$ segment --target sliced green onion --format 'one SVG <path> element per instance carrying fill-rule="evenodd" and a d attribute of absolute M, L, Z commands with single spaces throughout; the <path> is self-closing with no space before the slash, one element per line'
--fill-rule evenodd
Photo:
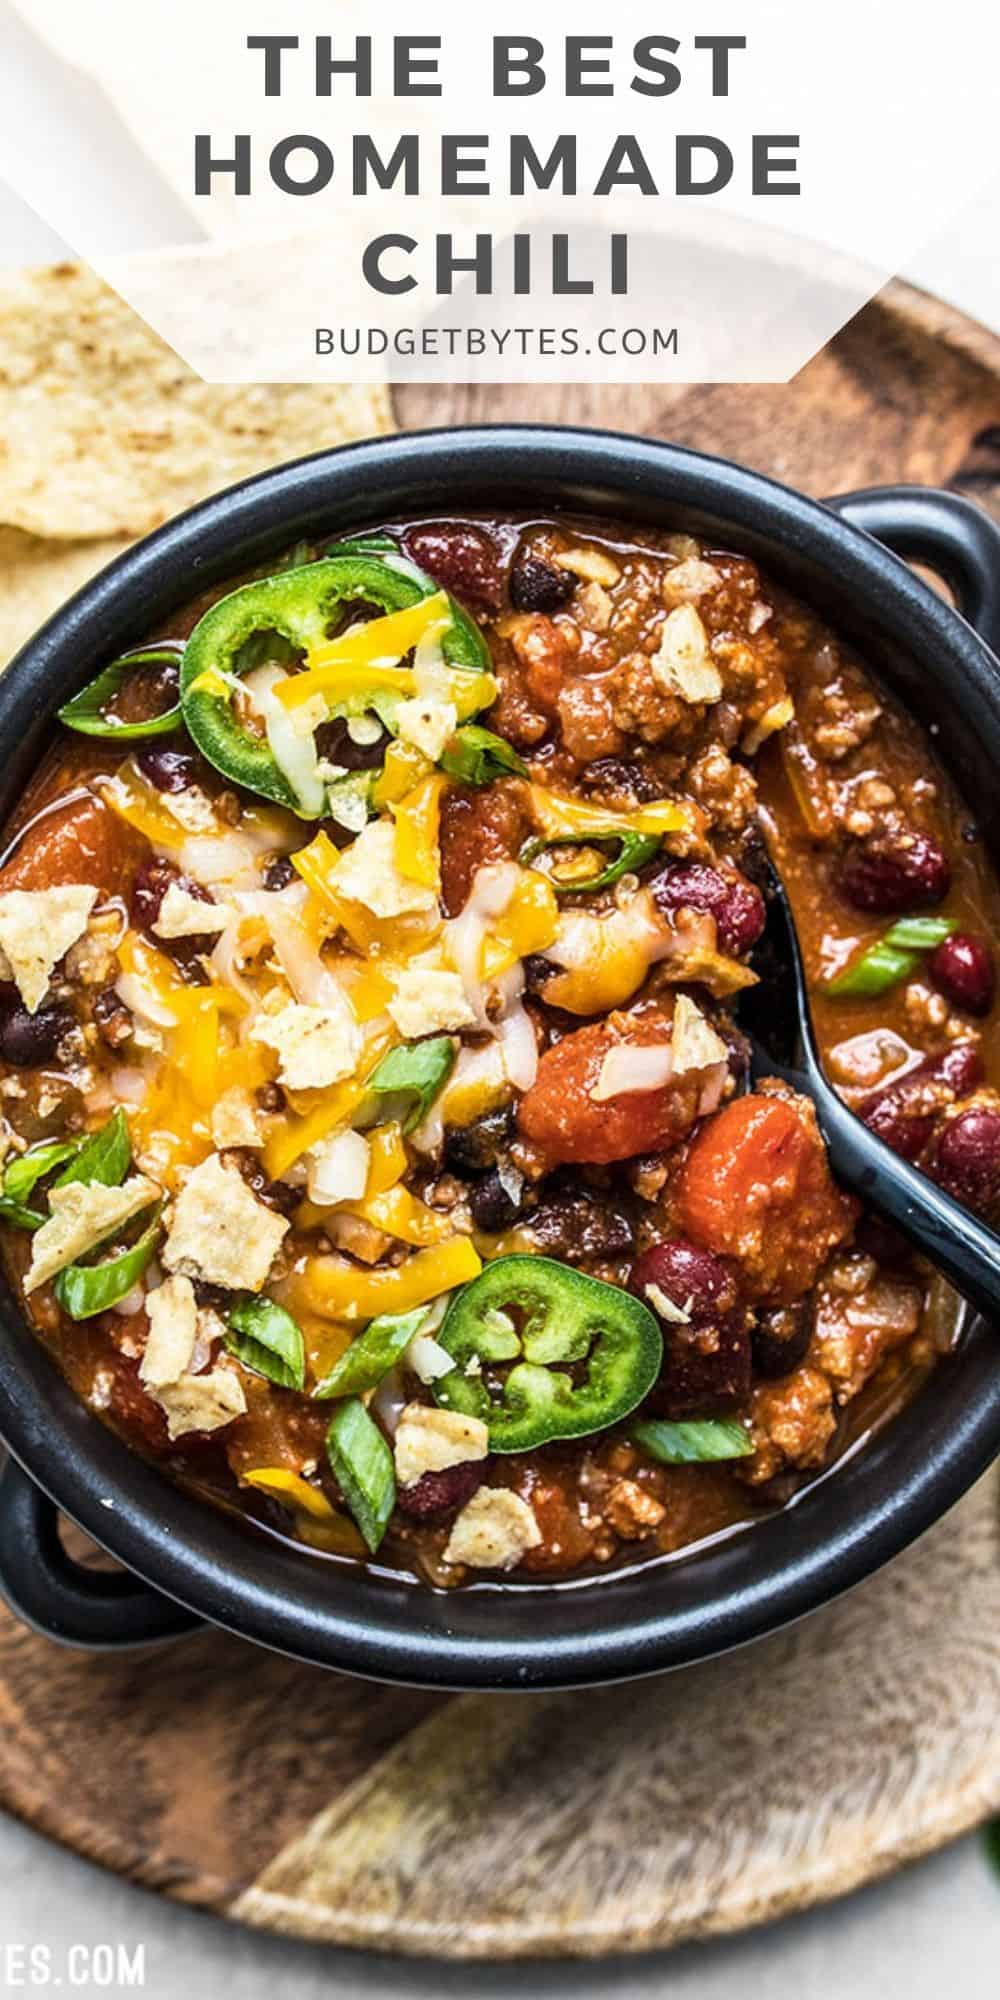
<path fill-rule="evenodd" d="M 555 838 L 537 838 L 530 840 L 521 848 L 519 858 L 523 865 L 532 865 L 544 852 L 569 846 L 602 847 L 612 843 L 619 843 L 619 852 L 604 870 L 595 875 L 581 880 L 564 881 L 548 870 L 543 870 L 557 895 L 573 895 L 592 892 L 608 887 L 654 858 L 661 845 L 661 835 L 646 835 L 623 829 L 597 833 L 565 834 Z"/>
<path fill-rule="evenodd" d="M 38 1183 L 59 1166 L 78 1157 L 87 1141 L 86 1135 L 69 1141 L 43 1143 L 11 1162 L 3 1176 L 3 1196 L 16 1204 L 23 1203 Z"/>
<path fill-rule="evenodd" d="M 155 1215 L 134 1245 L 108 1260 L 89 1266 L 73 1265 L 60 1272 L 54 1281 L 54 1291 L 61 1306 L 74 1321 L 85 1320 L 111 1308 L 129 1293 L 141 1278 L 155 1251 L 160 1231 L 160 1209 L 158 1205 Z"/>
<path fill-rule="evenodd" d="M 466 724 L 455 732 L 439 760 L 442 770 L 462 783 L 476 787 L 485 786 L 498 777 L 510 773 L 527 776 L 527 768 L 521 757 L 504 739 L 488 729 L 476 724 Z"/>
<path fill-rule="evenodd" d="M 957 929 L 957 920 L 949 918 L 915 917 L 900 919 L 879 939 L 865 949 L 855 961 L 826 983 L 826 992 L 833 997 L 876 998 L 910 976 L 917 968 L 921 954 L 933 951 Z"/>
<path fill-rule="evenodd" d="M 456 1041 L 447 1035 L 418 1042 L 399 1045 L 384 1056 L 368 1080 L 367 1091 L 383 1098 L 397 1097 L 403 1100 L 401 1123 L 406 1134 L 421 1123 L 451 1072 L 456 1058 Z M 390 1116 L 388 1106 L 379 1107 L 380 1120 Z"/>
<path fill-rule="evenodd" d="M 48 1219 L 41 1213 L 0 1195 L 0 1222 L 4 1222 L 14 1227 L 34 1229 L 39 1227 Z"/>
<path fill-rule="evenodd" d="M 182 641 L 165 641 L 145 647 L 137 648 L 123 655 L 102 671 L 83 689 L 58 711 L 59 720 L 76 732 L 95 737 L 134 741 L 171 733 L 181 725 L 180 703 L 142 722 L 126 723 L 104 712 L 107 705 L 117 695 L 126 679 L 136 672 L 152 666 L 178 662 L 184 650 Z"/>
<path fill-rule="evenodd" d="M 369 534 L 361 534 L 333 542 L 324 552 L 325 557 L 336 557 L 363 554 L 398 554 L 398 543 L 385 533 L 373 532 Z"/>
<path fill-rule="evenodd" d="M 226 1346 L 243 1364 L 278 1386 L 301 1391 L 305 1382 L 305 1345 L 300 1327 L 287 1311 L 267 1298 L 249 1295 L 229 1310 Z"/>
<path fill-rule="evenodd" d="M 318 559 L 312 554 L 313 544 L 304 540 L 300 540 L 273 565 L 273 572 L 279 573 L 288 569 L 306 566 L 312 561 Z"/>
<path fill-rule="evenodd" d="M 78 1181 L 116 1186 L 123 1181 L 131 1161 L 131 1148 L 126 1115 L 119 1108 L 108 1123 L 96 1133 L 69 1140 L 43 1143 L 11 1162 L 4 1173 L 0 1198 L 0 1218 L 22 1227 L 35 1228 L 47 1218 L 25 1205 L 34 1188 L 58 1167 L 65 1167 L 53 1185 L 62 1186 Z"/>
<path fill-rule="evenodd" d="M 131 1144 L 127 1119 L 123 1110 L 119 1107 L 105 1125 L 81 1143 L 67 1166 L 54 1183 L 57 1188 L 77 1182 L 118 1186 L 123 1182 L 131 1164 Z"/>
<path fill-rule="evenodd" d="M 378 1386 L 400 1358 L 426 1318 L 428 1309 L 421 1307 L 404 1314 L 384 1315 L 372 1320 L 363 1333 L 355 1338 L 313 1393 L 317 1400 L 359 1395 Z"/>
<path fill-rule="evenodd" d="M 327 1456 L 345 1501 L 370 1551 L 375 1554 L 383 1538 L 395 1506 L 396 1486 L 393 1457 L 387 1442 L 359 1399 L 351 1398 L 340 1403 L 329 1425 L 326 1440 Z"/>
<path fill-rule="evenodd" d="M 919 952 L 932 951 L 952 934 L 958 926 L 955 918 L 935 917 L 912 917 L 898 920 L 886 934 L 884 942 L 891 947 Z"/>
<path fill-rule="evenodd" d="M 655 1419 L 633 1425 L 631 1436 L 651 1457 L 664 1464 L 673 1465 L 701 1462 L 722 1462 L 752 1455 L 754 1447 L 747 1427 L 738 1421 L 716 1420 L 673 1422 Z"/>

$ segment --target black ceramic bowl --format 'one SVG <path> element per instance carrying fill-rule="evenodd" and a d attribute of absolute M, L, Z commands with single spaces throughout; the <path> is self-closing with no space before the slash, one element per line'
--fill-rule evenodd
<path fill-rule="evenodd" d="M 12 1454 L 0 1496 L 0 1581 L 18 1611 L 50 1634 L 83 1645 L 124 1645 L 172 1635 L 203 1618 L 304 1660 L 390 1680 L 446 1687 L 537 1688 L 607 1681 L 694 1662 L 772 1630 L 844 1590 L 891 1558 L 957 1500 L 1000 1450 L 1000 1381 L 995 1328 L 978 1321 L 913 1402 L 866 1449 L 805 1491 L 792 1508 L 696 1554 L 629 1572 L 555 1586 L 482 1585 L 447 1594 L 312 1555 L 195 1500 L 130 1451 L 77 1401 L 32 1334 L 10 1292 L 0 1291 L 0 1431 Z M 7 750 L 0 800 L 5 815 L 37 760 L 54 709 L 104 662 L 203 587 L 266 559 L 303 535 L 355 528 L 386 518 L 489 507 L 592 512 L 687 530 L 749 553 L 847 635 L 932 731 L 1000 863 L 1000 670 L 988 647 L 1000 643 L 1000 533 L 970 506 L 947 495 L 896 488 L 822 505 L 730 464 L 659 444 L 599 433 L 510 427 L 390 438 L 313 457 L 234 488 L 168 525 L 108 568 L 47 624 L 0 680 L 0 725 Z M 129 1573 L 98 1577 L 69 1563 L 57 1538 L 54 1502 L 121 1560 Z M 901 555 L 927 564 L 947 579 L 965 615 L 959 615 L 907 569 Z"/>

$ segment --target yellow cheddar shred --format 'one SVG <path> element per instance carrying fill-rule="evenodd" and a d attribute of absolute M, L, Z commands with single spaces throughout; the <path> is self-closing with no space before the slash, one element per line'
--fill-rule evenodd
<path fill-rule="evenodd" d="M 400 801 L 392 806 L 395 828 L 395 861 L 400 874 L 437 894 L 440 890 L 440 862 L 438 842 L 441 798 L 448 782 L 441 774 L 433 773 L 421 781 Z"/>
<path fill-rule="evenodd" d="M 451 621 L 451 608 L 446 594 L 438 591 L 414 605 L 373 620 L 310 651 L 306 670 L 277 682 L 273 690 L 281 704 L 292 711 L 309 703 L 317 694 L 331 703 L 360 700 L 379 692 L 409 697 L 417 691 L 417 678 L 413 670 L 397 664 L 421 642 L 444 634 Z M 494 700 L 497 682 L 490 673 L 444 668 L 441 675 L 442 687 L 456 707 L 459 720 L 464 720 Z"/>
<path fill-rule="evenodd" d="M 380 808 L 397 803 L 404 798 L 420 780 L 430 775 L 434 768 L 430 760 L 414 745 L 393 739 L 387 747 L 383 769 L 374 789 L 374 803 Z"/>
<path fill-rule="evenodd" d="M 291 692 L 308 678 L 313 680 L 312 692 L 325 692 L 319 677 L 335 673 L 343 667 L 386 668 L 397 662 L 434 631 L 445 631 L 451 621 L 451 609 L 446 593 L 439 591 L 402 610 L 384 615 L 328 641 L 310 652 L 307 673 L 294 678 L 279 689 L 279 698 L 292 708 L 310 697 Z"/>
<path fill-rule="evenodd" d="M 299 1475 L 280 1467 L 261 1467 L 242 1475 L 245 1484 L 276 1497 L 297 1515 L 300 1537 L 312 1546 L 331 1553 L 363 1557 L 366 1551 L 362 1536 L 348 1516 L 334 1509 L 324 1494 Z"/>
<path fill-rule="evenodd" d="M 366 1201 L 395 1187 L 406 1172 L 408 1159 L 400 1125 L 393 1122 L 376 1128 L 369 1133 L 369 1166 L 365 1197 Z"/>
<path fill-rule="evenodd" d="M 454 1223 L 447 1214 L 434 1210 L 397 1184 L 386 1191 L 365 1198 L 359 1202 L 348 1202 L 342 1205 L 344 1212 L 357 1216 L 396 1240 L 420 1247 L 444 1243 L 454 1235 Z"/>
<path fill-rule="evenodd" d="M 334 1256 L 315 1256 L 306 1261 L 306 1278 L 312 1309 L 343 1321 L 368 1320 L 383 1314 L 408 1311 L 477 1276 L 483 1265 L 469 1237 L 455 1235 L 440 1245 L 418 1250 L 401 1265 L 362 1271 L 346 1259 Z"/>
<path fill-rule="evenodd" d="M 496 978 L 529 954 L 544 951 L 556 937 L 559 921 L 559 905 L 551 882 L 539 871 L 525 870 L 504 913 L 495 923 L 483 944 L 481 974 L 484 979 Z"/>
<path fill-rule="evenodd" d="M 301 1475 L 282 1467 L 270 1466 L 253 1469 L 243 1475 L 243 1483 L 288 1501 L 295 1509 L 306 1513 L 316 1520 L 329 1522 L 336 1518 L 335 1510 L 321 1490 L 311 1485 Z"/>
<path fill-rule="evenodd" d="M 611 833 L 624 830 L 648 835 L 698 831 L 702 816 L 691 802 L 664 799 L 630 810 L 614 810 L 558 794 L 534 783 L 529 789 L 532 813 L 541 834 L 553 841 L 564 835 Z"/>

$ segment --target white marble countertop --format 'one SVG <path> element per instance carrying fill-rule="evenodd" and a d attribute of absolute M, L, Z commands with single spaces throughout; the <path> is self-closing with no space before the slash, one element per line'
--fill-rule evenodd
<path fill-rule="evenodd" d="M 246 2000 L 448 2000 L 474 1992 L 500 2000 L 527 1989 L 534 2000 L 567 1995 L 637 2000 L 667 1992 L 681 2000 L 729 2000 L 735 1984 L 758 2000 L 897 2000 L 940 2000 L 945 1989 L 965 2000 L 997 2000 L 1000 1956 L 1000 1878 L 989 1869 L 981 1842 L 974 1838 L 845 1901 L 741 1938 L 662 1955 L 584 1965 L 514 1967 L 444 1966 L 289 1943 L 236 1928 L 142 1892 L 43 1841 L 19 1824 L 0 1814 L 0 1992 L 33 1991 L 27 1949 L 40 1945 L 51 1950 L 51 1970 L 68 1988 L 77 1969 L 85 1974 L 79 1992 L 140 1990 L 157 2000 L 215 2000 L 223 1984 Z M 947 235 L 925 245 L 906 274 L 1000 331 L 1000 262 L 995 255 L 1000 209 L 1000 177 L 959 215 Z M 66 253 L 35 215 L 0 186 L 0 266 L 47 260 Z M 144 1986 L 97 1983 L 105 1965 L 101 1957 L 65 1959 L 69 1947 L 107 1945 L 144 1949 Z"/>

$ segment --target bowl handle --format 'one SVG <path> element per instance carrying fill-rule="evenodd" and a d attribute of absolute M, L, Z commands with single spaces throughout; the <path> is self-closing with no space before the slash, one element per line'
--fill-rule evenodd
<path fill-rule="evenodd" d="M 199 1621 L 182 1606 L 156 1592 L 128 1570 L 102 1571 L 85 1567 L 68 1555 L 59 1537 L 57 1507 L 10 1456 L 0 1477 L 0 1593 L 15 1613 L 44 1636 L 66 1645 L 96 1649 L 117 1650 L 171 1640 L 196 1628 Z"/>
<path fill-rule="evenodd" d="M 907 561 L 922 563 L 941 577 L 952 591 L 961 612 L 995 654 L 1000 654 L 1000 527 L 973 503 L 948 491 L 910 486 L 866 489 L 832 498 L 825 504 Z"/>

